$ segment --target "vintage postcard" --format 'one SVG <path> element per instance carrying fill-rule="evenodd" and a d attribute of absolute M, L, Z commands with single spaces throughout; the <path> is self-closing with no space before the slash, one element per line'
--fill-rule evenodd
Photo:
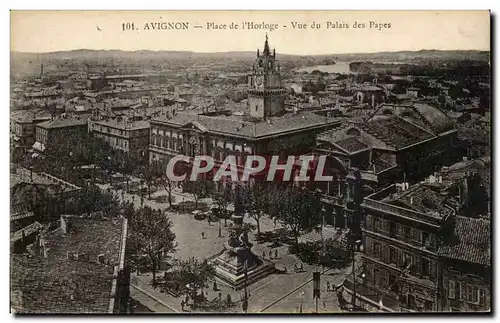
<path fill-rule="evenodd" d="M 313 314 L 459 312 L 492 313 L 491 236 L 491 94 L 490 11 L 11 11 L 10 140 L 10 312 L 18 314 L 109 314 L 166 313 Z"/>

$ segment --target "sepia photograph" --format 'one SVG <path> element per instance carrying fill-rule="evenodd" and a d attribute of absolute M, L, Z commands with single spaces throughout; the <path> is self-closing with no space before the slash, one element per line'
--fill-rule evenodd
<path fill-rule="evenodd" d="M 10 15 L 10 257 L 9 262 L 10 312 L 16 316 L 39 314 L 229 314 L 346 315 L 351 314 L 492 313 L 492 165 L 491 14 L 489 10 L 435 11 L 255 11 L 49 11 L 11 10 Z"/>

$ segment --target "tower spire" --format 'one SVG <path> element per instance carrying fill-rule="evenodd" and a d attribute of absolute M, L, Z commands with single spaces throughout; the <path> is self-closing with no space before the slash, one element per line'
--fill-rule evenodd
<path fill-rule="evenodd" d="M 268 36 L 266 32 L 266 37 L 265 41 L 263 54 L 266 55 L 270 55 L 270 50 L 268 42 Z"/>

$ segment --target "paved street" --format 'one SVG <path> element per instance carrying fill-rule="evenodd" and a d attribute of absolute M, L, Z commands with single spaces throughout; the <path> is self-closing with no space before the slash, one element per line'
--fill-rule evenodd
<path fill-rule="evenodd" d="M 276 263 L 278 267 L 287 267 L 287 274 L 274 274 L 264 278 L 249 286 L 250 297 L 249 301 L 248 312 L 257 313 L 270 313 L 274 312 L 287 313 L 298 312 L 302 302 L 303 313 L 310 313 L 315 311 L 315 303 L 312 297 L 312 272 L 321 268 L 304 264 L 304 272 L 296 274 L 293 270 L 294 265 L 300 262 L 295 255 L 289 254 L 287 245 L 283 245 L 277 248 L 272 248 L 270 243 L 257 244 L 251 232 L 249 237 L 254 244 L 253 252 L 262 257 L 262 251 L 269 260 L 269 251 L 272 251 L 272 261 Z M 172 257 L 184 260 L 193 257 L 200 259 L 209 258 L 222 250 L 228 236 L 227 229 L 221 220 L 221 227 L 222 237 L 218 238 L 219 224 L 196 220 L 192 214 L 167 212 L 174 224 L 172 229 L 177 238 L 178 249 Z M 131 281 L 132 285 L 131 292 L 132 297 L 153 311 L 162 312 L 182 312 L 181 303 L 182 298 L 177 298 L 160 290 L 151 287 L 152 273 L 142 274 L 138 276 L 134 273 Z M 340 311 L 335 292 L 326 292 L 326 280 L 333 286 L 340 284 L 347 274 L 351 273 L 351 265 L 341 270 L 327 270 L 321 279 L 322 289 L 322 296 L 318 308 L 319 312 L 333 312 Z M 205 290 L 210 300 L 218 298 L 218 294 L 221 293 L 224 301 L 229 293 L 231 298 L 236 304 L 230 311 L 235 312 L 241 312 L 241 301 L 242 291 L 235 291 L 228 287 L 218 283 L 219 290 L 214 292 L 211 286 Z M 264 216 L 260 221 L 261 232 L 272 231 L 282 227 Z M 168 203 L 160 203 L 144 198 L 144 205 L 148 205 L 154 208 L 168 209 Z M 174 204 L 178 204 L 181 200 L 193 200 L 191 195 L 175 192 L 176 198 Z M 301 237 L 300 241 L 311 241 L 320 238 L 320 233 L 310 233 Z M 140 197 L 129 194 L 124 194 L 124 199 L 132 201 L 139 207 L 140 203 Z M 324 233 L 325 238 L 333 236 L 336 231 L 330 228 L 325 228 Z M 157 191 L 153 196 L 166 195 L 166 191 Z M 274 251 L 278 250 L 278 258 L 274 259 Z M 256 221 L 248 218 L 244 220 L 253 223 Z M 209 204 L 211 199 L 206 199 L 202 201 Z M 200 235 L 204 232 L 205 239 Z"/>

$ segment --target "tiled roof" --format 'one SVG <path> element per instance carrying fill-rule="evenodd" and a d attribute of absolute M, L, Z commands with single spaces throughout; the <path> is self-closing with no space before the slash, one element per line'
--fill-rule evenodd
<path fill-rule="evenodd" d="M 69 223 L 69 229 L 66 235 L 60 227 L 52 232 L 43 232 L 40 239 L 43 243 L 47 251 L 47 257 L 40 256 L 16 255 L 11 255 L 11 282 L 12 294 L 11 305 L 17 312 L 30 313 L 107 313 L 109 308 L 114 267 L 120 263 L 120 249 L 124 219 L 118 218 L 104 220 L 65 216 L 65 222 Z M 97 262 L 100 254 L 104 255 L 104 264 Z M 85 256 L 77 260 L 70 257 L 77 254 Z"/>
<path fill-rule="evenodd" d="M 380 116 L 370 119 L 368 122 L 359 124 L 359 127 L 387 144 L 396 148 L 401 149 L 406 147 L 434 137 L 433 134 L 399 117 L 390 115 L 388 116 Z"/>
<path fill-rule="evenodd" d="M 15 120 L 16 122 L 23 123 L 33 123 L 34 120 L 39 120 L 41 121 L 50 119 L 50 115 L 45 111 L 41 110 L 19 110 L 21 111 L 16 111 L 11 113 L 11 119 Z"/>
<path fill-rule="evenodd" d="M 483 219 L 477 219 L 460 216 L 456 216 L 453 235 L 455 239 L 451 239 L 438 248 L 438 254 L 443 257 L 451 258 L 484 265 L 491 266 L 491 243 L 490 236 L 491 230 L 490 221 Z"/>
<path fill-rule="evenodd" d="M 136 129 L 149 129 L 150 125 L 148 121 L 129 121 L 131 122 L 124 120 L 119 121 L 116 119 L 112 119 L 108 120 L 102 120 L 96 121 L 93 123 L 97 124 L 109 126 L 118 129 L 129 129 L 127 130 Z"/>
<path fill-rule="evenodd" d="M 113 264 L 117 264 L 119 256 L 119 252 L 122 229 L 122 219 L 114 219 L 100 220 L 76 217 L 69 217 L 69 222 L 71 226 L 70 234 L 64 234 L 60 228 L 52 232 L 43 234 L 43 237 L 46 241 L 47 245 L 50 249 L 49 253 L 55 256 L 67 257 L 66 252 L 74 254 L 81 254 L 88 253 L 91 259 L 97 259 L 98 254 L 104 254 L 106 258 Z"/>
<path fill-rule="evenodd" d="M 350 153 L 352 153 L 360 150 L 367 149 L 369 146 L 355 138 L 356 137 L 352 137 L 338 141 L 334 143 L 335 145 L 339 146 Z"/>
<path fill-rule="evenodd" d="M 59 128 L 68 127 L 79 126 L 83 126 L 87 125 L 87 119 L 81 118 L 82 119 L 70 118 L 57 118 L 57 119 L 46 121 L 41 123 L 37 125 L 38 127 L 47 128 Z"/>
<path fill-rule="evenodd" d="M 451 213 L 451 210 L 445 204 L 447 197 L 439 194 L 430 187 L 423 184 L 416 184 L 407 190 L 394 194 L 392 198 L 392 203 L 401 204 L 406 208 L 440 219 Z"/>
<path fill-rule="evenodd" d="M 329 118 L 327 124 L 325 117 L 312 113 L 303 113 L 286 115 L 282 117 L 274 117 L 269 119 L 270 121 L 253 122 L 245 121 L 227 117 L 220 116 L 216 117 L 183 113 L 179 113 L 170 118 L 165 116 L 153 119 L 152 121 L 166 123 L 179 127 L 189 124 L 191 122 L 196 122 L 205 128 L 208 132 L 212 132 L 230 135 L 245 137 L 256 138 L 277 135 L 290 131 L 300 131 L 307 128 L 311 128 L 323 126 L 329 124 L 334 124 L 340 120 Z"/>
<path fill-rule="evenodd" d="M 394 105 L 384 104 L 378 109 L 379 113 L 385 111 L 387 107 L 394 110 L 397 115 L 412 123 L 416 124 L 436 134 L 442 133 L 454 128 L 452 119 L 439 109 L 426 103 L 420 102 L 415 102 L 410 104 Z M 406 94 L 401 96 L 407 96 Z"/>
<path fill-rule="evenodd" d="M 18 313 L 44 313 L 48 314 L 57 313 L 67 314 L 74 313 L 107 313 L 110 301 L 110 296 L 113 274 L 113 267 L 88 262 L 69 260 L 61 258 L 54 259 L 48 258 L 31 257 L 27 255 L 11 255 L 11 308 Z"/>

